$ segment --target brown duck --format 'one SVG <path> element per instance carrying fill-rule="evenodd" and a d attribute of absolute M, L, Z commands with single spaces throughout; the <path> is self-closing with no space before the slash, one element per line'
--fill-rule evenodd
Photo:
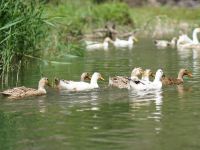
<path fill-rule="evenodd" d="M 116 87 L 121 89 L 124 88 L 128 88 L 128 81 L 129 83 L 128 77 L 124 76 L 115 76 L 113 77 L 109 77 L 109 86 Z M 140 67 L 136 68 L 135 68 L 132 70 L 131 77 L 136 77 L 137 79 L 139 75 L 140 76 L 143 72 L 142 68 Z"/>
<path fill-rule="evenodd" d="M 178 78 L 172 78 L 163 76 L 162 80 L 162 84 L 165 85 L 171 85 L 175 84 L 178 85 L 183 83 L 184 82 L 183 77 L 186 76 L 192 77 L 192 73 L 186 69 L 180 69 L 179 73 L 178 74 Z"/>
<path fill-rule="evenodd" d="M 38 89 L 28 88 L 24 86 L 12 88 L 13 89 L 8 89 L 0 93 L 3 94 L 1 95 L 8 96 L 9 99 L 20 99 L 26 97 L 32 96 L 36 96 L 45 95 L 46 93 L 45 85 L 46 87 L 46 85 L 50 86 L 48 78 L 44 77 L 42 78 L 41 78 L 38 85 Z"/>

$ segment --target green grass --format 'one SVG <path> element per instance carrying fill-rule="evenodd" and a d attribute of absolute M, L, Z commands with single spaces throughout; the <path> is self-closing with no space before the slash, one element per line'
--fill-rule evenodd
<path fill-rule="evenodd" d="M 84 56 L 84 46 L 81 42 L 81 39 L 85 32 L 89 32 L 93 29 L 100 28 L 104 27 L 107 21 L 111 21 L 116 23 L 117 25 L 124 26 L 124 25 L 133 26 L 132 20 L 128 10 L 130 10 L 126 4 L 117 2 L 118 3 L 111 2 L 107 3 L 103 3 L 99 5 L 93 3 L 89 0 L 83 1 L 78 0 L 74 1 L 68 0 L 66 2 L 60 3 L 56 6 L 52 3 L 45 5 L 45 10 L 43 16 L 49 20 L 53 25 L 49 29 L 49 35 L 46 39 L 44 43 L 50 43 L 45 47 L 45 51 L 49 54 L 54 57 L 64 53 L 76 55 L 80 56 Z"/>

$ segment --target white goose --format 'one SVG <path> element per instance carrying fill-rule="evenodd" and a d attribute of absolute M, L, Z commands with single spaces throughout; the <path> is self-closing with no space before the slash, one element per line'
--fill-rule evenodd
<path fill-rule="evenodd" d="M 109 46 L 109 43 L 108 42 L 112 40 L 108 37 L 104 39 L 103 43 L 94 42 L 90 41 L 86 43 L 86 49 L 89 50 L 95 50 L 100 49 L 107 50 Z"/>
<path fill-rule="evenodd" d="M 155 78 L 153 82 L 149 82 L 151 81 L 147 82 L 142 80 L 136 80 L 131 78 L 129 79 L 130 89 L 139 90 L 160 90 L 162 88 L 162 84 L 161 80 L 163 73 L 164 72 L 160 69 L 158 69 L 156 73 Z"/>
<path fill-rule="evenodd" d="M 197 34 L 200 32 L 200 28 L 195 28 L 193 31 L 193 36 L 192 34 L 193 39 L 191 39 L 187 36 L 189 35 L 184 34 L 179 36 L 177 43 L 177 48 L 180 49 L 185 49 L 192 48 L 193 44 L 194 45 L 200 44 L 198 38 Z"/>
<path fill-rule="evenodd" d="M 58 87 L 60 88 L 58 89 L 63 89 L 73 91 L 80 91 L 89 90 L 97 88 L 99 88 L 98 83 L 97 85 L 97 80 L 99 79 L 104 80 L 104 79 L 101 75 L 100 73 L 96 72 L 92 75 L 92 77 L 90 83 L 84 82 L 82 81 L 78 82 L 72 81 L 74 82 L 65 82 L 62 80 L 57 80 L 56 78 L 55 82 L 57 86 Z"/>
<path fill-rule="evenodd" d="M 132 48 L 135 40 L 136 43 L 138 41 L 136 37 L 133 35 L 132 35 L 127 39 L 129 40 L 122 40 L 118 38 L 115 39 L 115 41 L 111 41 L 111 43 L 115 46 L 113 47 L 119 48 L 123 48 L 127 47 Z"/>

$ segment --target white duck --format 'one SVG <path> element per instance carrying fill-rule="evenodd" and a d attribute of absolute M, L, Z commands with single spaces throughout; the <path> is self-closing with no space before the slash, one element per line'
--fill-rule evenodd
<path fill-rule="evenodd" d="M 112 40 L 108 37 L 106 37 L 103 42 L 104 43 L 93 42 L 91 41 L 87 42 L 86 46 L 87 44 L 86 49 L 89 50 L 95 50 L 100 49 L 107 50 L 109 46 L 109 43 L 108 42 Z"/>
<path fill-rule="evenodd" d="M 136 80 L 131 78 L 129 79 L 130 89 L 139 90 L 158 90 L 162 88 L 162 84 L 161 80 L 163 73 L 164 72 L 160 69 L 158 69 L 156 73 L 155 78 L 153 82 L 149 82 L 151 81 L 147 82 L 142 80 Z"/>
<path fill-rule="evenodd" d="M 65 82 L 62 80 L 57 80 L 56 78 L 55 82 L 57 86 L 58 87 L 60 88 L 58 89 L 63 89 L 73 91 L 80 91 L 89 90 L 97 88 L 99 88 L 98 83 L 97 85 L 97 80 L 99 79 L 104 80 L 104 79 L 101 75 L 100 73 L 96 72 L 92 75 L 92 77 L 90 83 L 84 82 L 82 81 L 78 82 L 72 81 L 74 82 Z"/>
<path fill-rule="evenodd" d="M 90 80 L 91 78 L 89 73 L 87 72 L 85 72 L 81 74 L 80 81 Z M 63 80 L 63 81 L 68 83 L 71 82 L 75 82 L 77 81 L 67 80 Z"/>
<path fill-rule="evenodd" d="M 200 32 L 200 28 L 195 28 L 193 31 L 193 37 L 192 35 L 193 39 L 191 39 L 187 36 L 189 35 L 184 34 L 179 36 L 177 43 L 177 48 L 179 49 L 183 49 L 192 48 L 191 46 L 193 45 L 200 44 L 198 38 L 197 34 Z"/>
<path fill-rule="evenodd" d="M 122 40 L 118 38 L 115 39 L 115 41 L 111 41 L 111 43 L 115 46 L 113 47 L 119 48 L 123 48 L 127 47 L 132 48 L 135 40 L 136 43 L 138 41 L 136 37 L 133 35 L 132 35 L 127 39 L 129 40 Z"/>
<path fill-rule="evenodd" d="M 170 47 L 170 45 L 173 49 L 176 45 L 176 42 L 177 38 L 175 37 L 173 37 L 171 41 L 163 40 L 155 40 L 154 43 L 158 48 L 163 48 Z"/>

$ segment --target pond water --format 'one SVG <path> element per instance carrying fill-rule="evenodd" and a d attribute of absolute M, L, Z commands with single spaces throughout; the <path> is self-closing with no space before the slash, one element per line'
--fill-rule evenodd
<path fill-rule="evenodd" d="M 20 100 L 12 101 L 0 96 L 0 150 L 7 150 L 11 149 L 20 150 L 67 150 L 65 149 L 74 150 L 111 150 L 143 150 L 147 149 L 154 150 L 200 150 L 200 94 L 199 90 L 200 86 L 200 52 L 196 51 L 179 51 L 170 48 L 166 49 L 158 49 L 153 45 L 152 40 L 143 39 L 132 49 L 116 49 L 112 48 L 106 52 L 102 50 L 90 52 L 86 52 L 85 57 L 81 58 L 68 58 L 63 57 L 60 61 L 70 62 L 68 64 L 46 63 L 33 61 L 23 68 L 20 74 L 18 85 L 23 85 L 36 88 L 41 72 L 52 80 L 55 76 L 66 79 L 79 80 L 81 73 L 86 71 L 92 73 L 96 71 L 101 73 L 106 80 L 98 82 L 101 88 L 97 90 L 82 92 L 66 92 L 48 88 L 48 94 L 44 96 L 27 98 Z M 186 68 L 193 72 L 193 78 L 185 78 L 185 82 L 183 86 L 171 86 L 163 87 L 162 91 L 158 92 L 145 93 L 137 93 L 123 89 L 111 88 L 107 87 L 108 83 L 108 77 L 115 75 L 129 75 L 132 69 L 138 66 L 145 68 L 149 68 L 155 71 L 159 68 L 163 68 L 165 75 L 176 76 L 180 68 Z M 10 82 L 13 87 L 16 80 L 14 77 Z"/>

